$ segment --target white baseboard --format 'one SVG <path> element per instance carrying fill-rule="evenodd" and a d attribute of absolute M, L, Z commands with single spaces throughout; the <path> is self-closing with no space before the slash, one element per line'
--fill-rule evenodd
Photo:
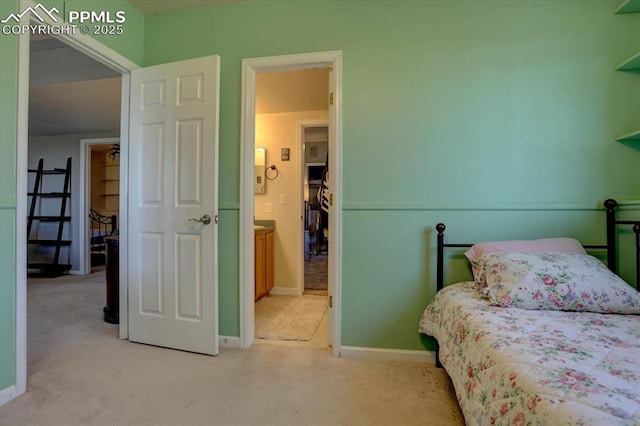
<path fill-rule="evenodd" d="M 5 404 L 18 396 L 17 393 L 17 389 L 15 385 L 10 386 L 10 387 L 0 390 L 0 406 Z"/>
<path fill-rule="evenodd" d="M 300 293 L 298 288 L 285 287 L 274 287 L 269 293 L 272 295 L 296 296 L 300 296 Z"/>
<path fill-rule="evenodd" d="M 82 271 L 75 269 L 77 270 L 69 270 L 68 273 L 70 275 L 85 275 Z"/>
<path fill-rule="evenodd" d="M 224 348 L 241 348 L 241 342 L 240 337 L 232 336 L 219 336 L 219 347 Z"/>
<path fill-rule="evenodd" d="M 342 346 L 340 350 L 340 357 L 368 359 L 389 360 L 402 361 L 421 362 L 435 364 L 435 352 L 416 350 L 405 350 L 378 348 L 355 347 L 349 346 Z"/>

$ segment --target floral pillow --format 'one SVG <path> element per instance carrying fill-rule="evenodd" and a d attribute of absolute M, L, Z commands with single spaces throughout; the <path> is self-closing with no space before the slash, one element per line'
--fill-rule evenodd
<path fill-rule="evenodd" d="M 482 291 L 492 305 L 537 310 L 587 311 L 605 313 L 640 314 L 640 293 L 606 268 L 602 262 L 593 256 L 571 253 L 493 253 L 475 260 L 484 268 L 487 285 Z"/>
<path fill-rule="evenodd" d="M 562 237 L 558 238 L 551 238 L 532 240 L 521 240 L 489 241 L 475 244 L 465 252 L 465 256 L 470 260 L 473 274 L 474 280 L 479 289 L 486 286 L 486 281 L 484 275 L 483 263 L 477 260 L 488 254 L 508 252 L 533 253 L 548 253 L 552 252 L 565 253 L 576 253 L 586 255 L 587 253 L 578 240 L 571 238 Z"/>

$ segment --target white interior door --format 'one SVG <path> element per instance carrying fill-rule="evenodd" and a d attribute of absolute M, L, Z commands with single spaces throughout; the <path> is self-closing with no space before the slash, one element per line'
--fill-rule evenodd
<path fill-rule="evenodd" d="M 131 75 L 129 179 L 129 337 L 131 341 L 213 355 L 218 354 L 217 255 L 217 210 L 219 75 L 219 56 L 211 56 L 134 70 Z"/>

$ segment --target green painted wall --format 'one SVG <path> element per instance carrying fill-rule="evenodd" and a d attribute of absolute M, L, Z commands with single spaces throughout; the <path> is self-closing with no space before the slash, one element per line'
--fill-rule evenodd
<path fill-rule="evenodd" d="M 612 68 L 640 49 L 640 15 L 613 15 L 620 1 L 369 1 L 251 1 L 146 17 L 144 63 L 150 65 L 212 54 L 221 54 L 220 200 L 229 225 L 221 221 L 220 252 L 229 260 L 220 264 L 221 333 L 234 335 L 238 329 L 238 259 L 229 253 L 238 247 L 241 63 L 242 58 L 332 50 L 343 50 L 343 154 L 344 174 L 343 345 L 417 349 L 431 345 L 416 332 L 420 313 L 434 291 L 433 227 L 439 220 L 448 223 L 452 237 L 468 240 L 570 235 L 595 243 L 602 236 L 602 213 L 594 212 L 605 197 L 640 199 L 640 147 L 613 142 L 615 137 L 640 128 L 640 78 L 637 74 L 614 72 Z M 466 277 L 466 264 L 454 256 L 454 277 Z"/>
<path fill-rule="evenodd" d="M 17 120 L 17 61 L 18 43 L 17 36 L 0 34 L 0 237 L 0 391 L 15 384 L 15 318 L 16 310 L 15 306 L 16 274 L 15 266 L 16 222 L 16 156 L 17 136 L 16 132 Z M 126 14 L 126 21 L 123 35 L 96 37 L 104 44 L 136 63 L 142 64 L 144 23 L 144 16 L 124 0 L 103 1 L 93 0 L 66 0 L 66 10 L 124 10 Z M 17 0 L 0 0 L 0 16 L 2 20 L 11 13 L 19 12 L 19 4 Z M 50 1 L 40 1 L 48 7 L 55 6 L 63 11 L 62 0 Z"/>

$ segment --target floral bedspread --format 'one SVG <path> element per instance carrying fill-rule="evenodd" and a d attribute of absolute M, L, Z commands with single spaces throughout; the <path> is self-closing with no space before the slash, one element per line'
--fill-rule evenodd
<path fill-rule="evenodd" d="M 420 321 L 419 331 L 437 338 L 440 346 L 440 359 L 454 385 L 467 425 L 640 425 L 640 315 L 629 315 L 518 309 L 491 306 L 481 298 L 473 283 L 459 283 L 442 289 L 427 307 Z"/>

